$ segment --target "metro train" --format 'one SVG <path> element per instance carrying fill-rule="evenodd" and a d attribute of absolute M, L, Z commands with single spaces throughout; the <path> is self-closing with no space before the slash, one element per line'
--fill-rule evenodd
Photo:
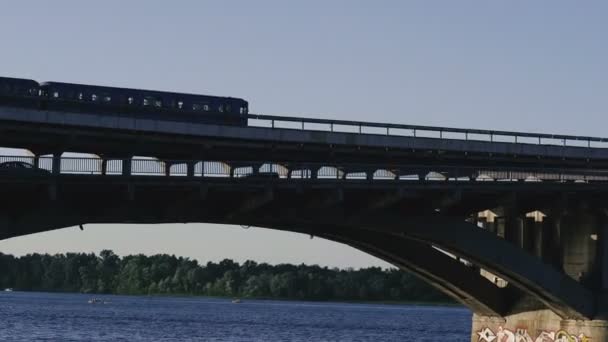
<path fill-rule="evenodd" d="M 36 108 L 47 110 L 94 113 L 154 119 L 227 125 L 247 126 L 248 102 L 239 98 L 211 96 L 124 88 L 111 87 L 54 82 L 39 83 L 34 80 L 0 77 L 0 105 Z"/>

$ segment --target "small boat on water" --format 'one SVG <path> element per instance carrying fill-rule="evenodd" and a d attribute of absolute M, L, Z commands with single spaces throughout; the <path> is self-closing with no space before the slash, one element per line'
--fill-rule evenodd
<path fill-rule="evenodd" d="M 88 300 L 89 305 L 90 304 L 108 304 L 111 302 L 100 299 L 102 298 L 97 298 L 95 297 Z"/>
<path fill-rule="evenodd" d="M 6 288 L 5 287 L 4 292 L 13 292 L 13 289 L 11 288 Z"/>
<path fill-rule="evenodd" d="M 241 302 L 242 301 L 238 298 L 236 298 L 232 300 L 232 303 L 235 304 L 240 304 Z"/>

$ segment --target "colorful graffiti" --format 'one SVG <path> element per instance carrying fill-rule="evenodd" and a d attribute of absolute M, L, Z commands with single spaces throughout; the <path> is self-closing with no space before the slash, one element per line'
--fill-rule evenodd
<path fill-rule="evenodd" d="M 517 329 L 514 331 L 501 327 L 495 332 L 487 327 L 477 332 L 478 338 L 478 342 L 591 342 L 591 338 L 586 336 L 583 334 L 579 334 L 578 336 L 572 335 L 565 331 L 561 330 L 556 332 L 552 331 L 542 331 L 535 339 L 528 333 L 527 329 Z"/>

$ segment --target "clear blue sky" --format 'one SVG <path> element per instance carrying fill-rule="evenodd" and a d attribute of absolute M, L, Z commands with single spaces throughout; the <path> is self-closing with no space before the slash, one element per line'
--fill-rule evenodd
<path fill-rule="evenodd" d="M 3 3 L 0 19 L 0 75 L 26 78 L 235 96 L 249 99 L 251 111 L 258 113 L 389 122 L 608 136 L 605 129 L 608 100 L 608 43 L 608 3 L 603 1 L 355 1 L 351 0 L 319 1 L 99 1 L 16 1 Z M 293 234 L 198 224 L 155 226 L 92 226 L 81 232 L 74 228 L 0 242 L 0 251 L 9 253 L 117 250 L 118 254 L 167 252 L 207 261 L 226 257 L 273 262 L 301 262 L 354 267 L 386 264 L 351 249 Z"/>

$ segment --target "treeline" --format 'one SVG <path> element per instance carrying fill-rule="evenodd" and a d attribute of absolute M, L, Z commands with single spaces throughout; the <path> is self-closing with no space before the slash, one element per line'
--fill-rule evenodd
<path fill-rule="evenodd" d="M 17 257 L 0 253 L 0 287 L 26 291 L 72 292 L 141 295 L 193 295 L 308 300 L 387 301 L 408 301 L 447 302 L 449 299 L 422 281 L 403 271 L 374 267 L 357 270 L 344 270 L 315 266 L 282 264 L 272 265 L 247 261 L 242 264 L 226 259 L 218 263 L 209 262 L 205 265 L 199 265 L 197 261 L 165 254 L 152 256 L 134 255 L 121 258 L 108 249 L 99 254 L 72 253 L 51 255 L 33 254 Z"/>

